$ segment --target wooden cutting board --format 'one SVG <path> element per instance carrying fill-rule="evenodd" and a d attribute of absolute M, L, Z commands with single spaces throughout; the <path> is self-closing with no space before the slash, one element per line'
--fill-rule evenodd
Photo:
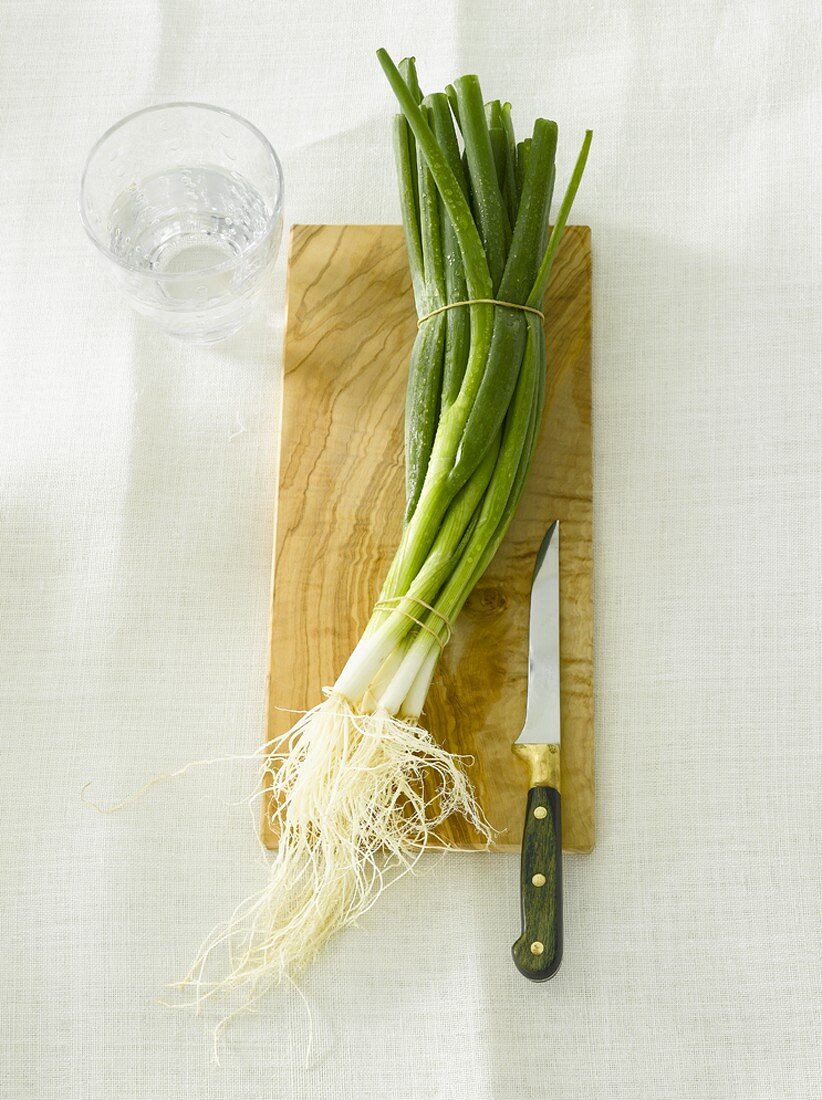
<path fill-rule="evenodd" d="M 400 226 L 296 225 L 290 235 L 281 442 L 277 504 L 267 734 L 270 740 L 291 727 L 294 712 L 319 703 L 323 686 L 334 682 L 367 620 L 400 535 L 403 506 L 403 416 L 408 357 L 415 334 L 416 318 Z M 423 717 L 435 738 L 454 752 L 475 758 L 468 771 L 488 819 L 498 831 L 498 849 L 518 850 L 526 797 L 527 773 L 509 748 L 521 729 L 525 708 L 529 592 L 535 553 L 551 520 L 561 519 L 561 643 L 563 848 L 587 853 L 594 845 L 593 699 L 592 676 L 591 349 L 591 230 L 576 225 L 565 230 L 546 301 L 549 374 L 541 435 L 520 509 L 497 556 L 466 605 L 439 666 Z M 478 848 L 480 840 L 460 818 L 439 831 L 456 848 Z M 277 845 L 264 820 L 263 840 L 270 848 Z"/>

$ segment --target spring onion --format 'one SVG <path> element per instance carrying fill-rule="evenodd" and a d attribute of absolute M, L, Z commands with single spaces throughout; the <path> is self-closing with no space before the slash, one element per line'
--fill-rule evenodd
<path fill-rule="evenodd" d="M 271 786 L 271 823 L 281 839 L 267 885 L 206 941 L 189 979 L 201 989 L 204 964 L 220 945 L 229 944 L 230 976 L 208 988 L 251 981 L 256 992 L 302 968 L 334 932 L 356 921 L 389 881 L 411 868 L 443 819 L 456 812 L 489 835 L 460 762 L 436 743 L 419 719 L 442 650 L 463 604 L 500 546 L 520 498 L 534 450 L 545 395 L 546 347 L 540 309 L 564 226 L 583 174 L 592 137 L 588 131 L 552 229 L 549 220 L 555 173 L 557 124 L 538 118 L 528 139 L 516 142 L 509 103 L 485 102 L 476 76 L 462 76 L 442 93 L 422 95 L 413 58 L 396 65 L 382 49 L 377 56 L 400 106 L 393 132 L 403 225 L 419 326 L 410 361 L 405 433 L 406 513 L 399 545 L 362 637 L 324 700 L 299 719 L 265 763 Z"/>

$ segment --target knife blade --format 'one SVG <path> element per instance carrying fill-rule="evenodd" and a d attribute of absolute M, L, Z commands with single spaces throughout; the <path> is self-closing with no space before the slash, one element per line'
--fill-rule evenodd
<path fill-rule="evenodd" d="M 559 556 L 559 521 L 555 521 L 548 529 L 536 557 L 530 603 L 528 692 L 525 724 L 512 749 L 529 767 L 529 787 L 523 832 L 520 877 L 522 932 L 512 948 L 513 959 L 519 971 L 532 981 L 546 981 L 558 971 L 562 956 L 562 859 L 560 781 L 560 737 Z"/>

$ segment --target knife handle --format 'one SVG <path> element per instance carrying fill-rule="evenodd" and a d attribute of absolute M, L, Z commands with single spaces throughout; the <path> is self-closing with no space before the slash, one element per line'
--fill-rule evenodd
<path fill-rule="evenodd" d="M 533 981 L 544 981 L 552 977 L 558 969 L 562 958 L 562 858 L 560 793 L 556 788 L 536 785 L 529 790 L 522 842 L 520 882 L 522 932 L 512 949 L 513 960 L 521 974 Z"/>

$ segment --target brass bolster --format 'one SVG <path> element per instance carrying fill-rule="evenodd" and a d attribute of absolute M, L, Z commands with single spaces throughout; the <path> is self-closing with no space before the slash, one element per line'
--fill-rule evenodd
<path fill-rule="evenodd" d="M 532 744 L 516 743 L 511 747 L 514 753 L 528 764 L 530 774 L 529 787 L 548 786 L 560 791 L 560 746 L 556 744 Z"/>

